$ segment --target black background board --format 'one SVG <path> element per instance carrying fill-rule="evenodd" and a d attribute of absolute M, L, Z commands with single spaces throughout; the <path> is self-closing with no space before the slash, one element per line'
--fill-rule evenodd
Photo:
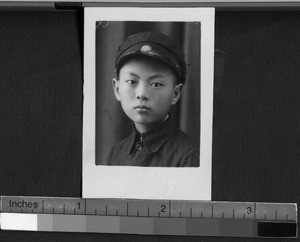
<path fill-rule="evenodd" d="M 299 176 L 300 172 L 299 151 L 300 117 L 299 113 L 300 69 L 300 12 L 259 11 L 225 12 L 217 11 L 215 31 L 215 80 L 214 101 L 212 173 L 212 201 L 287 202 L 300 202 Z M 77 197 L 81 196 L 82 163 L 83 57 L 83 13 L 79 11 L 1 11 L 0 16 L 0 44 L 1 48 L 0 63 L 0 195 Z M 0 231 L 0 241 L 169 241 L 257 241 L 253 239 L 205 237 L 102 234 Z"/>

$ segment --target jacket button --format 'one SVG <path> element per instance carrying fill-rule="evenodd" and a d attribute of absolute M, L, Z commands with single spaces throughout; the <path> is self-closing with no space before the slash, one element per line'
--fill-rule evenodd
<path fill-rule="evenodd" d="M 143 145 L 140 143 L 136 143 L 135 148 L 137 149 L 135 150 L 141 151 L 143 149 Z"/>

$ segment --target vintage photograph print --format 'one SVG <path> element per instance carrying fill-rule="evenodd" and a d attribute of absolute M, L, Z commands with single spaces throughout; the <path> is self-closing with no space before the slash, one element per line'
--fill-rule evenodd
<path fill-rule="evenodd" d="M 101 197 L 112 198 L 168 199 L 192 200 L 196 199 L 211 200 L 211 160 L 212 126 L 213 74 L 214 33 L 214 9 L 192 8 L 85 8 L 84 51 L 84 95 L 83 118 L 83 198 L 97 198 Z"/>
<path fill-rule="evenodd" d="M 96 165 L 138 166 L 157 167 L 199 167 L 200 131 L 200 39 L 201 24 L 197 22 L 176 22 L 114 21 L 106 22 L 98 21 L 96 25 L 96 158 Z"/>

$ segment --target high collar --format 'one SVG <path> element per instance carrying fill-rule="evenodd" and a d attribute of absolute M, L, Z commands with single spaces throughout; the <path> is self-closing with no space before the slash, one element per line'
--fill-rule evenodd
<path fill-rule="evenodd" d="M 157 152 L 160 148 L 167 140 L 175 129 L 174 123 L 170 115 L 167 119 L 157 126 L 152 130 L 146 133 L 140 134 L 136 129 L 134 125 L 133 126 L 131 135 L 129 138 L 128 146 L 125 148 L 128 150 L 128 154 L 130 154 L 134 151 L 136 142 L 140 141 L 142 136 L 143 149 L 147 155 Z"/>

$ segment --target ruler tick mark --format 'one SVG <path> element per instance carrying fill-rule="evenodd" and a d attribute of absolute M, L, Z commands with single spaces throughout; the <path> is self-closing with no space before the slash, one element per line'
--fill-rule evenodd
<path fill-rule="evenodd" d="M 278 215 L 278 211 L 276 209 L 275 214 L 275 220 L 277 220 Z"/>
<path fill-rule="evenodd" d="M 212 203 L 212 211 L 211 216 L 213 219 L 214 211 L 214 207 Z"/>
<path fill-rule="evenodd" d="M 288 214 L 286 214 L 286 220 L 288 220 Z"/>
<path fill-rule="evenodd" d="M 180 210 L 179 216 L 181 219 L 182 215 L 181 211 Z"/>
<path fill-rule="evenodd" d="M 148 206 L 148 214 L 147 214 L 149 218 L 150 214 L 150 208 Z"/>
<path fill-rule="evenodd" d="M 108 209 L 106 204 L 106 207 L 105 214 L 108 215 Z"/>
<path fill-rule="evenodd" d="M 224 211 L 222 214 L 222 218 L 224 218 Z"/>
<path fill-rule="evenodd" d="M 233 218 L 235 218 L 235 209 L 233 209 Z"/>
<path fill-rule="evenodd" d="M 97 209 L 95 209 L 95 215 L 97 215 Z"/>
<path fill-rule="evenodd" d="M 116 216 L 118 216 L 118 208 L 116 211 Z"/>
<path fill-rule="evenodd" d="M 245 220 L 246 216 L 245 213 L 244 213 L 243 217 Z"/>
<path fill-rule="evenodd" d="M 137 210 L 137 215 L 139 218 L 139 210 Z"/>
<path fill-rule="evenodd" d="M 127 201 L 127 217 L 129 214 L 129 203 Z"/>
<path fill-rule="evenodd" d="M 267 214 L 265 213 L 264 218 L 266 221 L 267 215 Z"/>
<path fill-rule="evenodd" d="M 203 216 L 203 212 L 201 210 L 201 219 Z"/>
<path fill-rule="evenodd" d="M 190 208 L 190 216 L 192 219 L 192 208 Z"/>

